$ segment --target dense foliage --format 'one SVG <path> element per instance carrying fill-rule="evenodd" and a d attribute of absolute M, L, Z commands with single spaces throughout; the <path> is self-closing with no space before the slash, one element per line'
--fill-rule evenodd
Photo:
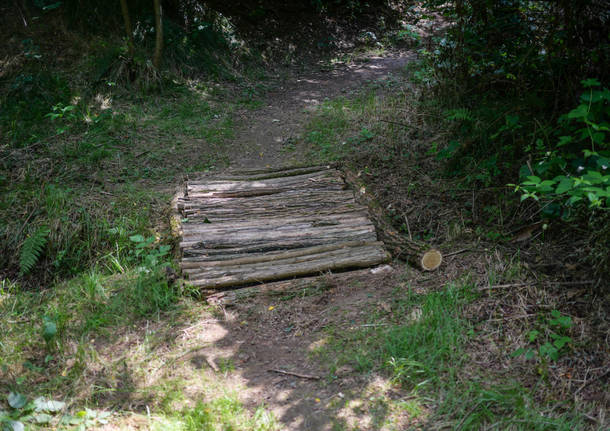
<path fill-rule="evenodd" d="M 523 200 L 530 198 L 540 202 L 539 209 L 533 212 L 548 220 L 561 219 L 592 234 L 582 249 L 585 255 L 592 256 L 597 273 L 607 273 L 610 268 L 606 242 L 610 234 L 607 221 L 610 204 L 610 146 L 608 142 L 610 107 L 608 80 L 610 49 L 607 30 L 610 14 L 607 3 L 599 0 L 562 1 L 486 0 L 459 0 L 451 4 L 429 0 L 429 5 L 441 10 L 451 24 L 446 33 L 436 38 L 437 44 L 433 50 L 422 50 L 430 69 L 422 77 L 432 87 L 446 108 L 446 117 L 454 126 L 454 139 L 438 156 L 448 159 L 447 172 L 479 186 L 498 186 L 512 184 Z"/>

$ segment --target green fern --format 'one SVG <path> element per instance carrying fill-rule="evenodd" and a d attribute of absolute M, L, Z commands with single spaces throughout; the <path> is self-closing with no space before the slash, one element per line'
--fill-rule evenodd
<path fill-rule="evenodd" d="M 20 275 L 24 275 L 30 272 L 39 259 L 44 247 L 46 245 L 50 229 L 46 227 L 40 227 L 35 233 L 27 237 L 21 248 L 20 257 Z"/>
<path fill-rule="evenodd" d="M 453 109 L 446 111 L 446 119 L 454 121 L 473 121 L 474 119 L 469 109 L 465 108 L 460 108 L 458 109 Z"/>

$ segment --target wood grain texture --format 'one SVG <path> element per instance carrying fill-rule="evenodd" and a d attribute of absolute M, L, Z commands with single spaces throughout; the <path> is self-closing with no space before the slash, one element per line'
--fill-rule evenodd
<path fill-rule="evenodd" d="M 192 285 L 207 289 L 242 286 L 314 275 L 325 272 L 369 267 L 388 261 L 391 257 L 377 237 L 366 208 L 355 201 L 353 193 L 347 187 L 339 171 L 327 165 L 295 168 L 259 170 L 237 170 L 216 174 L 203 174 L 189 180 L 174 200 L 175 209 L 182 215 L 180 230 L 181 267 Z"/>

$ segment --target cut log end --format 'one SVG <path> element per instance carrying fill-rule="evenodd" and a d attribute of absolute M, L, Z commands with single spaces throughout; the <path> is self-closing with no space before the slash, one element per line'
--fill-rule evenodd
<path fill-rule="evenodd" d="M 433 271 L 437 269 L 441 265 L 442 261 L 442 256 L 441 252 L 435 249 L 431 249 L 426 251 L 421 258 L 420 263 L 421 268 L 426 271 Z"/>

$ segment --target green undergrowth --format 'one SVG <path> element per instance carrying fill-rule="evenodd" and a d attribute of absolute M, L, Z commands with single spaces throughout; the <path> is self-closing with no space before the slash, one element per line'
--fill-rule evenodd
<path fill-rule="evenodd" d="M 155 244 L 151 241 L 140 255 L 132 254 L 131 258 L 124 259 L 119 256 L 108 257 L 108 269 L 96 268 L 41 292 L 22 288 L 5 280 L 2 285 L 0 307 L 2 337 L 0 345 L 2 352 L 0 366 L 7 373 L 5 382 L 12 390 L 48 394 L 54 391 L 65 393 L 67 385 L 78 385 L 89 358 L 94 352 L 89 345 L 89 340 L 99 337 L 110 342 L 114 339 L 117 330 L 138 324 L 149 319 L 159 319 L 161 315 L 180 312 L 180 298 L 183 293 L 177 285 L 168 284 L 163 267 L 170 265 L 167 246 Z M 45 383 L 33 385 L 43 375 Z"/>
<path fill-rule="evenodd" d="M 0 125 L 5 132 L 2 147 L 0 186 L 2 197 L 0 209 L 2 255 L 0 262 L 5 276 L 18 274 L 36 276 L 38 284 L 46 284 L 54 278 L 78 274 L 107 253 L 120 252 L 129 243 L 128 236 L 150 230 L 162 214 L 170 198 L 167 185 L 175 183 L 180 176 L 189 172 L 206 170 L 226 164 L 227 142 L 232 137 L 235 125 L 232 115 L 234 105 L 223 101 L 213 85 L 200 84 L 192 86 L 178 85 L 161 94 L 144 94 L 137 97 L 109 90 L 84 100 L 73 94 L 71 102 L 47 106 L 47 113 L 38 120 L 40 124 L 35 128 L 5 118 Z M 35 260 L 38 265 L 19 266 L 19 255 L 24 243 L 41 229 L 49 230 L 46 241 Z M 23 114 L 19 111 L 13 114 L 18 118 Z M 11 103 L 7 97 L 3 103 Z"/>
<path fill-rule="evenodd" d="M 502 376 L 492 374 L 485 367 L 473 365 L 467 346 L 483 335 L 476 332 L 472 323 L 463 315 L 467 305 L 477 300 L 478 295 L 469 281 L 446 285 L 438 291 L 422 292 L 407 285 L 395 288 L 391 304 L 393 318 L 385 323 L 374 309 L 370 311 L 371 319 L 362 326 L 347 332 L 333 327 L 327 329 L 327 343 L 313 352 L 314 356 L 330 363 L 330 379 L 336 379 L 336 371 L 347 365 L 362 374 L 382 373 L 403 391 L 405 401 L 393 403 L 420 426 L 412 429 L 427 429 L 441 423 L 452 429 L 476 430 L 488 429 L 541 430 L 571 430 L 584 428 L 585 417 L 568 409 L 556 411 L 557 405 L 536 401 L 532 391 Z"/>
<path fill-rule="evenodd" d="M 387 92 L 399 87 L 401 78 L 390 76 L 387 80 L 369 82 L 363 88 L 348 96 L 341 97 L 323 102 L 317 109 L 307 124 L 304 131 L 304 140 L 310 147 L 308 158 L 324 162 L 343 160 L 347 157 L 360 152 L 368 153 L 374 151 L 379 142 L 383 137 L 384 125 L 379 123 L 378 118 L 381 107 L 387 103 Z"/>
<path fill-rule="evenodd" d="M 527 264 L 521 261 L 520 246 L 536 254 L 538 262 L 544 258 L 544 249 L 557 246 L 553 241 L 560 229 L 569 227 L 550 217 L 548 203 L 520 202 L 520 196 L 506 183 L 519 179 L 524 122 L 528 117 L 520 112 L 518 120 L 505 113 L 499 113 L 506 101 L 491 99 L 469 109 L 452 108 L 435 90 L 437 75 L 425 62 L 413 62 L 399 75 L 385 82 L 373 82 L 349 96 L 323 103 L 309 120 L 304 138 L 310 145 L 311 156 L 323 161 L 341 160 L 364 184 L 360 191 L 371 193 L 384 209 L 389 221 L 406 236 L 436 244 L 445 250 L 506 245 L 514 260 L 500 271 L 508 282 L 522 281 L 528 277 Z M 314 353 L 324 362 L 332 364 L 329 379 L 339 379 L 345 366 L 367 376 L 384 375 L 406 392 L 404 404 L 386 398 L 384 403 L 408 414 L 418 425 L 412 429 L 434 429 L 441 423 L 452 429 L 485 429 L 548 430 L 595 429 L 583 412 L 587 407 L 552 393 L 548 386 L 549 366 L 569 349 L 562 334 L 548 332 L 534 355 L 538 365 L 538 375 L 526 377 L 512 369 L 503 374 L 473 363 L 471 352 L 488 342 L 489 333 L 479 332 L 464 310 L 479 298 L 475 285 L 467 282 L 445 286 L 441 290 L 425 293 L 406 287 L 397 289 L 392 306 L 393 321 L 387 322 L 372 309 L 371 318 L 358 329 L 329 329 L 329 342 Z M 600 240 L 608 228 L 599 222 L 608 214 L 600 211 L 588 219 L 594 229 L 580 231 L 597 239 L 582 247 L 595 255 L 596 276 L 603 275 L 603 266 L 609 255 L 606 242 Z M 532 214 L 556 225 L 556 230 L 545 234 L 545 224 L 537 242 L 514 245 L 511 227 L 532 223 Z M 527 327 L 523 327 L 501 337 L 528 339 Z M 490 284 L 500 282 L 492 269 L 486 269 Z M 339 420 L 336 429 L 352 429 Z M 374 413 L 375 407 L 368 402 L 369 410 Z M 495 307 L 495 299 L 486 307 Z M 443 221 L 436 223 L 440 213 Z M 553 359 L 547 353 L 554 350 Z M 385 414 L 379 413 L 381 423 Z"/>
<path fill-rule="evenodd" d="M 251 414 L 237 399 L 236 395 L 227 394 L 210 402 L 198 402 L 194 407 L 186 408 L 179 412 L 173 412 L 164 417 L 156 419 L 151 426 L 151 430 L 188 431 L 215 431 L 220 430 L 269 431 L 280 430 L 279 425 L 272 415 L 263 407 L 259 407 Z"/>
<path fill-rule="evenodd" d="M 226 77 L 230 82 L 201 78 L 168 68 L 156 80 L 152 88 L 112 78 L 122 54 L 109 44 L 97 48 L 109 58 L 90 56 L 72 65 L 73 69 L 50 67 L 33 58 L 15 73 L 3 75 L 0 84 L 0 382 L 2 399 L 12 394 L 28 403 L 0 407 L 0 428 L 19 422 L 33 429 L 45 429 L 49 423 L 62 429 L 101 425 L 108 419 L 103 411 L 124 408 L 124 398 L 142 396 L 141 384 L 151 352 L 165 335 L 150 335 L 134 342 L 134 351 L 121 345 L 123 338 L 166 319 L 174 323 L 167 328 L 168 333 L 202 309 L 191 297 L 197 294 L 173 282 L 175 275 L 173 255 L 174 240 L 169 233 L 169 203 L 184 175 L 226 166 L 235 127 L 235 109 L 256 109 L 266 87 L 234 74 Z M 205 403 L 179 414 L 170 410 L 162 414 L 173 421 L 172 429 L 220 429 L 223 420 L 235 429 L 273 430 L 273 421 L 262 410 L 253 415 L 231 397 Z M 35 407 L 31 401 L 39 397 L 67 402 L 61 413 Z M 234 98 L 229 94 L 234 86 L 243 89 L 243 98 Z M 191 61 L 205 60 L 202 52 Z M 185 67 L 196 67 L 194 63 L 180 63 Z M 43 56 L 51 54 L 35 47 Z M 184 51 L 172 55 L 191 55 Z M 86 80 L 97 73 L 92 83 Z M 36 422 L 43 414 L 45 422 Z"/>
<path fill-rule="evenodd" d="M 583 251 L 578 258 L 592 267 L 597 286 L 605 284 L 610 263 L 610 253 L 607 246 L 608 220 L 607 196 L 610 191 L 607 142 L 608 90 L 595 79 L 584 81 L 580 99 L 559 118 L 549 117 L 547 103 L 541 95 L 477 94 L 462 98 L 449 90 L 454 82 L 444 81 L 435 68 L 435 56 L 423 49 L 420 60 L 408 63 L 403 71 L 386 80 L 371 82 L 352 94 L 322 103 L 306 125 L 303 138 L 310 148 L 309 157 L 322 162 L 341 161 L 375 183 L 375 193 L 383 199 L 383 192 L 397 194 L 381 179 L 393 173 L 393 182 L 401 185 L 402 201 L 421 194 L 422 199 L 432 193 L 438 201 L 454 201 L 454 208 L 467 212 L 467 218 L 461 217 L 462 230 L 474 230 L 483 238 L 494 241 L 508 241 L 515 226 L 541 221 L 548 231 L 544 237 L 560 242 L 570 236 Z M 396 216 L 396 226 L 409 234 L 402 212 L 390 208 L 387 215 Z M 460 193 L 467 190 L 476 190 L 479 209 L 470 199 L 460 199 Z M 418 226 L 410 226 L 413 234 L 427 241 L 434 235 L 429 231 L 419 232 Z M 438 184 L 444 184 L 450 191 L 442 191 Z M 394 206 L 398 199 L 388 199 Z"/>

